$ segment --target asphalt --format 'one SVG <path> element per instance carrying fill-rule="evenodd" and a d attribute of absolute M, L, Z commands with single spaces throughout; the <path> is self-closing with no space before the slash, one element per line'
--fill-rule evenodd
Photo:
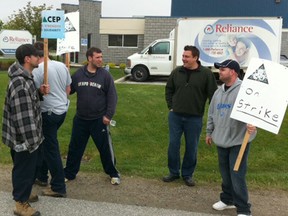
<path fill-rule="evenodd" d="M 217 216 L 215 215 L 184 211 L 178 210 L 157 208 L 151 207 L 145 207 L 133 205 L 126 205 L 110 203 L 102 202 L 96 202 L 80 200 L 65 198 L 55 198 L 40 196 L 38 202 L 31 204 L 32 207 L 36 209 L 40 212 L 42 216 L 116 216 L 114 215 L 121 216 Z M 13 215 L 13 210 L 15 203 L 12 199 L 11 193 L 4 192 L 0 191 L 0 216 L 8 216 Z"/>

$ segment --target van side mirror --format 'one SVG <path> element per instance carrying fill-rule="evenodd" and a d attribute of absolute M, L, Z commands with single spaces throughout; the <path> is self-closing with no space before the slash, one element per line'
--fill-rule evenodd
<path fill-rule="evenodd" d="M 152 46 L 150 46 L 148 50 L 148 54 L 152 54 Z"/>

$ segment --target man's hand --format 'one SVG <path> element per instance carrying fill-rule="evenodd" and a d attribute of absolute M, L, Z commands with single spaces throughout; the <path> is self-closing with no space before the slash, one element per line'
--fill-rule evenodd
<path fill-rule="evenodd" d="M 103 116 L 103 124 L 108 125 L 110 124 L 110 119 L 105 116 Z"/>
<path fill-rule="evenodd" d="M 48 84 L 42 84 L 39 89 L 40 93 L 44 95 L 47 95 L 50 91 L 50 85 Z"/>
<path fill-rule="evenodd" d="M 250 135 L 251 134 L 255 133 L 257 129 L 254 125 L 248 124 L 247 125 L 247 131 Z"/>
<path fill-rule="evenodd" d="M 208 136 L 206 136 L 206 140 L 205 140 L 207 145 L 211 146 L 212 144 L 212 137 Z"/>

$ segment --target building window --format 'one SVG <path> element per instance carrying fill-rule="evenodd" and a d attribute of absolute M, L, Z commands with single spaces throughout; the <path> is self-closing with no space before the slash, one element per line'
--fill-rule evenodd
<path fill-rule="evenodd" d="M 108 46 L 111 47 L 137 47 L 138 35 L 109 35 L 108 38 Z"/>

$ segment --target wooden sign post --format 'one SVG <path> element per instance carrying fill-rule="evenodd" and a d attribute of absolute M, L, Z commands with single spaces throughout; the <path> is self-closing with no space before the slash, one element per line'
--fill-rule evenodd
<path fill-rule="evenodd" d="M 233 170 L 236 171 L 238 171 L 243 157 L 244 153 L 246 149 L 246 147 L 248 143 L 250 136 L 250 135 L 247 130 L 246 131 L 241 147 L 239 152 L 238 155 L 237 159 L 235 163 L 234 168 Z"/>
<path fill-rule="evenodd" d="M 44 40 L 44 84 L 47 85 L 48 83 L 48 54 L 49 56 L 48 47 L 48 40 L 46 37 Z"/>

